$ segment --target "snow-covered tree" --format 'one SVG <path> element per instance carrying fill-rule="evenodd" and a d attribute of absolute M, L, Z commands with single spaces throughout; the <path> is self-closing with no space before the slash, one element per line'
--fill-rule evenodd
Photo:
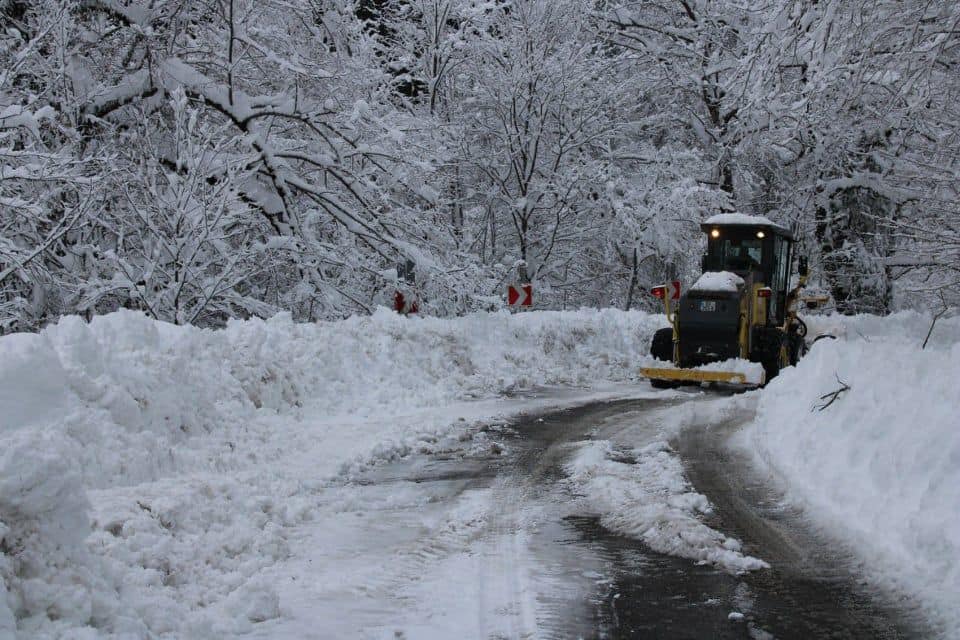
<path fill-rule="evenodd" d="M 887 312 L 892 308 L 894 281 L 906 274 L 923 276 L 922 280 L 907 287 L 925 289 L 956 286 L 956 255 L 954 247 L 960 211 L 954 196 L 957 134 L 956 102 L 960 45 L 955 28 L 960 20 L 960 9 L 952 2 L 805 3 L 785 0 L 766 7 L 765 26 L 755 32 L 751 52 L 741 63 L 741 73 L 750 74 L 749 99 L 744 111 L 754 124 L 744 142 L 752 149 L 766 149 L 766 159 L 757 153 L 757 169 L 765 177 L 763 189 L 790 217 L 803 221 L 805 230 L 820 252 L 822 273 L 840 310 Z"/>
<path fill-rule="evenodd" d="M 184 0 L 12 0 L 0 6 L 0 331 L 36 328 L 64 313 L 94 314 L 129 306 L 172 321 L 216 325 L 231 317 L 290 311 L 300 320 L 341 317 L 390 303 L 395 287 L 413 287 L 425 313 L 449 314 L 496 306 L 507 281 L 535 279 L 540 306 L 647 304 L 636 292 L 666 278 L 686 278 L 698 269 L 699 220 L 716 211 L 738 209 L 798 225 L 804 246 L 841 310 L 885 312 L 898 305 L 898 292 L 919 291 L 954 301 L 958 288 L 960 232 L 956 178 L 960 88 L 957 5 L 947 0 L 873 2 L 774 0 L 748 6 L 729 0 L 682 0 L 677 2 L 488 0 L 215 0 L 201 4 Z"/>

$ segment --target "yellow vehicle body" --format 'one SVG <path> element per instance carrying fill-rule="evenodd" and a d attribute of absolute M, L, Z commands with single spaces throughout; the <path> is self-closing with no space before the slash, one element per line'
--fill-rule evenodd
<path fill-rule="evenodd" d="M 681 338 L 678 317 L 678 309 L 674 308 L 664 286 L 657 289 L 664 289 L 663 300 L 665 314 L 673 332 L 673 356 L 671 365 L 656 367 L 642 367 L 639 371 L 640 375 L 655 382 L 680 383 L 718 383 L 753 388 L 766 384 L 767 375 L 762 373 L 759 380 L 748 380 L 746 372 L 707 370 L 696 368 L 681 368 L 679 347 Z M 737 339 L 740 359 L 748 360 L 754 348 L 751 337 L 753 328 L 768 326 L 767 298 L 771 289 L 763 282 L 751 282 L 740 300 L 739 325 Z M 786 335 L 792 323 L 797 322 L 797 303 L 808 278 L 804 261 L 797 285 L 787 296 L 785 318 L 780 330 Z M 778 368 L 790 365 L 790 356 L 785 346 L 781 346 Z M 759 295 L 764 291 L 768 293 L 766 297 Z"/>
<path fill-rule="evenodd" d="M 746 374 L 738 372 L 715 371 L 695 369 L 686 369 L 674 367 L 640 367 L 640 375 L 648 379 L 682 383 L 719 383 L 749 387 L 763 386 L 764 381 L 762 376 L 760 382 L 748 382 Z M 666 315 L 674 330 L 674 359 L 677 359 L 676 351 L 679 334 L 676 311 L 672 310 L 669 297 L 665 296 L 664 301 Z M 748 336 L 746 322 L 740 332 L 741 354 L 746 354 Z M 744 298 L 742 315 L 746 316 L 749 312 L 746 308 L 748 298 Z M 760 312 L 752 310 L 759 317 Z M 765 322 L 765 309 L 762 317 Z M 762 284 L 755 287 L 760 288 Z"/>

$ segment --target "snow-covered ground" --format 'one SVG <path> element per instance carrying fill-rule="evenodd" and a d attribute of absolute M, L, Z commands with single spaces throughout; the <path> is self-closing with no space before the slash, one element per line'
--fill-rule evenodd
<path fill-rule="evenodd" d="M 540 385 L 581 386 L 558 404 L 637 394 L 636 384 L 596 390 L 597 384 L 629 380 L 661 319 L 640 313 L 602 312 L 479 314 L 460 319 L 403 318 L 383 310 L 372 317 L 312 325 L 295 324 L 283 316 L 267 321 L 234 322 L 221 332 L 156 323 L 136 313 L 116 313 L 87 323 L 70 317 L 36 335 L 10 335 L 0 339 L 0 531 L 3 541 L 0 563 L 0 631 L 35 638 L 70 635 L 85 627 L 90 635 L 206 637 L 233 636 L 282 614 L 278 588 L 263 577 L 270 568 L 298 553 L 291 531 L 345 510 L 330 503 L 330 489 L 364 468 L 409 454 L 461 447 L 482 419 L 557 405 L 556 399 L 481 400 Z M 350 566 L 330 569 L 335 577 Z"/>
<path fill-rule="evenodd" d="M 847 542 L 872 577 L 918 598 L 930 611 L 946 637 L 960 638 L 960 499 L 960 318 L 938 321 L 926 349 L 920 349 L 930 325 L 930 317 L 912 312 L 881 318 L 871 316 L 808 318 L 812 333 L 830 332 L 839 338 L 819 340 L 796 368 L 788 368 L 762 391 L 751 394 L 758 403 L 756 420 L 738 435 L 737 442 L 754 453 L 756 461 L 825 531 Z M 832 403 L 830 394 L 847 385 Z M 745 397 L 734 402 L 752 401 Z"/>
<path fill-rule="evenodd" d="M 448 493 L 409 482 L 366 484 L 369 474 L 422 452 L 463 463 L 496 455 L 501 443 L 490 431 L 511 416 L 603 399 L 630 397 L 680 398 L 632 381 L 662 317 L 611 311 L 476 314 L 460 319 L 402 318 L 387 312 L 340 322 L 301 326 L 284 317 L 232 323 L 220 332 L 171 326 L 128 312 L 97 318 L 90 324 L 70 317 L 39 334 L 0 337 L 0 638 L 293 637 L 461 637 L 467 617 L 484 633 L 512 637 L 537 630 L 537 594 L 590 582 L 592 557 L 576 575 L 551 572 L 551 549 L 538 549 L 537 527 L 550 520 L 536 509 L 518 510 L 523 487 L 448 485 Z M 566 504 L 571 513 L 590 512 L 615 531 L 640 538 L 654 549 L 738 571 L 763 567 L 763 560 L 743 555 L 737 541 L 700 523 L 712 506 L 685 481 L 679 461 L 664 442 L 681 428 L 710 424 L 755 405 L 758 417 L 737 438 L 824 530 L 854 547 L 871 575 L 920 597 L 951 638 L 960 626 L 953 604 L 960 598 L 960 432 L 958 396 L 960 321 L 940 320 L 926 350 L 918 349 L 930 320 L 914 313 L 890 318 L 812 319 L 811 331 L 832 330 L 840 339 L 819 341 L 797 368 L 787 369 L 765 389 L 731 398 L 685 403 L 649 415 L 623 442 L 599 439 L 570 443 L 567 486 L 584 499 Z M 820 412 L 820 396 L 839 387 L 837 377 L 851 387 Z M 563 386 L 547 395 L 523 392 L 547 385 Z"/>

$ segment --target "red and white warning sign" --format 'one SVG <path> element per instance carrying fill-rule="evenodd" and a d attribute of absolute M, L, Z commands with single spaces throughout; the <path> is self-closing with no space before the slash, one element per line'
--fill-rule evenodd
<path fill-rule="evenodd" d="M 418 306 L 416 298 L 412 293 L 403 294 L 405 293 L 397 289 L 394 298 L 394 310 L 398 313 L 405 315 L 415 314 L 418 313 Z"/>
<path fill-rule="evenodd" d="M 681 292 L 681 285 L 680 281 L 673 281 L 653 288 L 651 292 L 656 298 L 664 299 L 679 300 Z"/>
<path fill-rule="evenodd" d="M 667 292 L 671 300 L 679 300 L 681 292 L 681 281 L 673 281 L 668 283 L 667 284 Z"/>
<path fill-rule="evenodd" d="M 512 307 L 530 307 L 533 305 L 532 284 L 526 284 L 522 285 L 508 285 L 507 296 L 508 305 Z"/>

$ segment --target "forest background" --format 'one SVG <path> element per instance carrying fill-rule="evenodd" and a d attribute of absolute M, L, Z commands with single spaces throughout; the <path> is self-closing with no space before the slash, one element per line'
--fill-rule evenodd
<path fill-rule="evenodd" d="M 0 0 L 0 333 L 36 329 L 68 313 L 90 316 L 128 307 L 173 323 L 222 327 L 231 317 L 267 317 L 284 310 L 300 321 L 342 318 L 391 304 L 396 289 L 412 289 L 425 313 L 451 316 L 500 306 L 507 283 L 532 281 L 538 308 L 654 307 L 643 289 L 669 278 L 687 279 L 699 270 L 702 219 L 724 210 L 766 216 L 798 232 L 798 253 L 810 257 L 814 283 L 829 293 L 838 312 L 887 313 L 899 307 L 947 308 L 960 302 L 960 8 L 954 0 L 667 0 L 640 2 L 617 0 Z"/>

